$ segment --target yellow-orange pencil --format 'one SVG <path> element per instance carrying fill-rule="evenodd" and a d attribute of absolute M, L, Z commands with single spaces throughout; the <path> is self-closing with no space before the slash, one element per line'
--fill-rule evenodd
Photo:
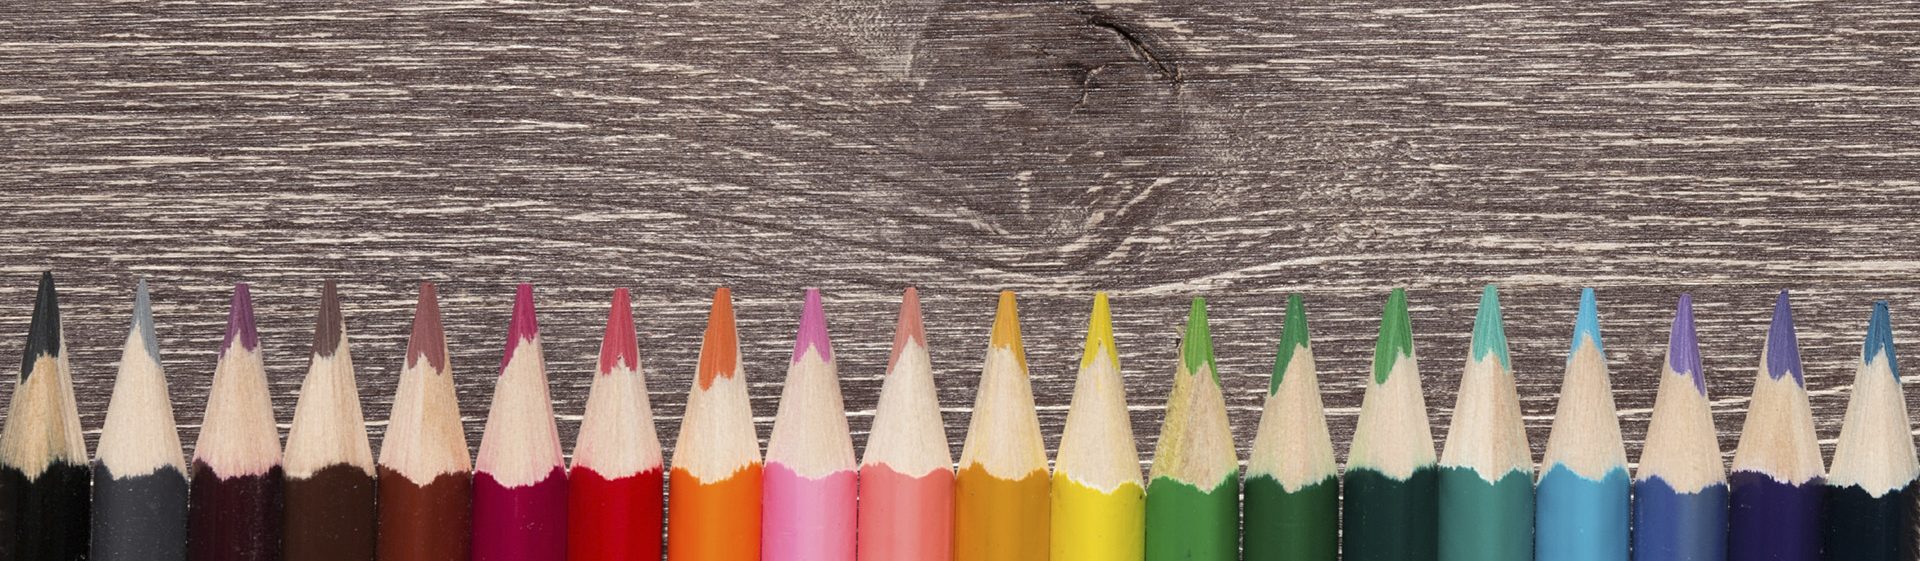
<path fill-rule="evenodd" d="M 1145 497 L 1136 444 L 1130 425 L 1106 293 L 1096 293 L 1075 388 L 1057 455 L 1052 484 L 1051 561 L 1141 561 L 1145 555 Z"/>
<path fill-rule="evenodd" d="M 953 561 L 1047 561 L 1049 545 L 1049 485 L 1044 448 L 1035 411 L 1013 293 L 1005 290 L 1000 297 L 984 368 L 956 479 Z"/>

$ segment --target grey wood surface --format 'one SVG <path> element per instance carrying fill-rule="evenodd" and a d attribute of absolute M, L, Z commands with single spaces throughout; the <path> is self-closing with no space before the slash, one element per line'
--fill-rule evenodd
<path fill-rule="evenodd" d="M 1480 283 L 1500 283 L 1536 458 L 1545 441 L 1579 286 L 1598 287 L 1622 422 L 1637 457 L 1675 295 L 1693 292 L 1724 448 L 1731 453 L 1775 290 L 1793 288 L 1814 407 L 1830 453 L 1872 299 L 1891 299 L 1901 339 L 1920 333 L 1920 182 L 1920 4 L 1904 2 L 1620 1 L 1493 4 L 1341 1 L 840 0 L 661 2 L 23 2 L 0 5 L 0 357 L 21 349 L 37 270 L 58 273 L 84 424 L 98 437 L 136 276 L 152 280 L 165 360 L 186 442 L 196 435 L 231 282 L 253 282 L 280 422 L 290 422 L 322 278 L 342 281 L 353 353 L 376 439 L 388 410 L 417 280 L 440 281 L 470 437 L 477 443 L 515 281 L 536 282 L 560 431 L 571 446 L 611 288 L 635 288 L 643 354 L 663 439 L 676 434 L 711 289 L 734 286 L 762 437 L 770 423 L 804 285 L 823 287 L 858 446 L 876 400 L 899 289 L 920 285 L 951 439 L 959 446 L 998 289 L 1017 289 L 1048 446 L 1059 435 L 1092 290 L 1110 290 L 1142 451 L 1151 449 L 1187 297 L 1206 295 L 1244 458 L 1271 367 L 1285 293 L 1305 292 L 1336 442 L 1351 432 L 1386 288 L 1411 287 L 1415 334 L 1436 432 L 1446 425 Z"/>

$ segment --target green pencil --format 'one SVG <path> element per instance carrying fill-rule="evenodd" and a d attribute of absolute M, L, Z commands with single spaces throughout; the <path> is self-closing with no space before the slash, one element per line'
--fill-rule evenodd
<path fill-rule="evenodd" d="M 1324 414 L 1302 298 L 1297 294 L 1289 296 L 1278 354 L 1250 460 L 1245 488 L 1245 560 L 1250 561 L 1333 561 L 1337 560 L 1339 483 L 1333 448 Z"/>
<path fill-rule="evenodd" d="M 1415 359 L 1404 289 L 1395 289 L 1387 301 L 1373 363 L 1373 374 L 1367 386 L 1349 454 L 1344 490 L 1343 547 L 1345 561 L 1432 561 L 1437 558 L 1437 494 L 1436 455 Z"/>
<path fill-rule="evenodd" d="M 1455 410 L 1440 463 L 1439 490 L 1440 561 L 1532 561 L 1534 506 L 1531 458 L 1509 357 L 1496 287 L 1489 285 L 1484 289 L 1474 328 L 1470 353 L 1459 388 Z"/>
<path fill-rule="evenodd" d="M 1194 298 L 1176 369 L 1176 377 L 1156 451 L 1146 496 L 1146 561 L 1236 561 L 1239 551 L 1238 465 L 1207 324 L 1205 299 Z"/>

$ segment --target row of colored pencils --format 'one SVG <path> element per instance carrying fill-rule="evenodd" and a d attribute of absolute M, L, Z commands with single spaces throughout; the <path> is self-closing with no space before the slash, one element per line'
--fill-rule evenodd
<path fill-rule="evenodd" d="M 1202 298 L 1191 306 L 1151 470 L 1142 481 L 1105 294 L 1096 294 L 1065 432 L 1049 475 L 1012 293 L 1002 293 L 965 444 L 956 470 L 946 440 L 916 293 L 907 289 L 866 455 L 856 460 L 819 293 L 809 289 L 764 461 L 758 446 L 728 291 L 716 292 L 670 472 L 654 429 L 626 290 L 616 290 L 572 465 L 565 463 L 550 401 L 531 287 L 520 285 L 478 460 L 470 465 L 432 284 L 423 284 L 385 443 L 376 461 L 367 440 L 336 289 L 325 284 L 308 372 L 282 454 L 246 285 L 236 287 L 205 417 L 190 465 L 181 452 L 142 282 L 97 457 L 89 465 L 72 392 L 51 277 L 43 275 L 22 370 L 0 440 L 0 559 L 53 560 L 602 561 L 661 558 L 679 561 L 1014 561 L 1335 560 L 1610 560 L 1913 559 L 1916 459 L 1884 302 L 1875 305 L 1831 473 L 1817 449 L 1787 296 L 1780 293 L 1731 475 L 1721 462 L 1687 297 L 1680 298 L 1639 473 L 1631 481 L 1612 399 L 1593 292 L 1582 292 L 1557 413 L 1536 481 L 1495 290 L 1484 291 L 1444 450 L 1436 454 L 1415 358 L 1404 291 L 1390 295 L 1343 480 L 1326 425 L 1302 300 L 1289 297 L 1280 347 L 1244 482 L 1239 468 Z"/>

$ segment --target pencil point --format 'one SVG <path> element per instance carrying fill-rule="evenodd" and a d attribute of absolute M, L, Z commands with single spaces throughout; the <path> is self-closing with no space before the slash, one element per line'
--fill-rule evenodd
<path fill-rule="evenodd" d="M 1590 288 L 1583 288 L 1578 311 L 1572 345 L 1569 351 L 1569 357 L 1578 350 L 1583 341 L 1590 341 L 1596 350 L 1604 357 L 1604 347 L 1598 320 L 1597 301 L 1594 290 Z"/>
<path fill-rule="evenodd" d="M 1391 292 L 1384 309 L 1380 333 L 1378 338 L 1373 362 L 1375 383 L 1383 384 L 1387 382 L 1389 376 L 1398 360 L 1413 355 L 1410 320 L 1407 308 L 1407 297 L 1404 288 L 1395 288 Z"/>
<path fill-rule="evenodd" d="M 720 377 L 733 378 L 738 364 L 738 343 L 734 312 L 729 289 L 722 287 L 715 290 L 707 325 L 704 333 L 697 373 L 697 380 L 700 388 L 709 389 L 715 379 Z"/>
<path fill-rule="evenodd" d="M 1797 346 L 1797 337 L 1790 307 L 1788 291 L 1782 289 L 1777 298 L 1765 348 L 1766 366 L 1769 376 L 1777 381 L 1790 373 L 1797 385 L 1804 386 L 1803 372 Z"/>
<path fill-rule="evenodd" d="M 435 285 L 430 282 L 421 282 L 419 288 L 419 292 L 412 329 L 409 337 L 406 361 L 406 366 L 410 368 L 416 366 L 419 361 L 424 359 L 435 372 L 439 373 L 447 369 L 446 346 L 438 305 Z"/>
<path fill-rule="evenodd" d="M 249 286 L 245 283 L 236 283 L 231 300 L 227 328 L 222 345 L 223 353 L 237 342 L 242 350 L 251 351 L 258 349 L 258 335 L 252 307 Z"/>
<path fill-rule="evenodd" d="M 538 326 L 534 308 L 533 289 L 531 283 L 521 283 L 517 287 L 505 350 L 502 356 L 500 367 L 503 371 L 515 354 L 521 341 L 532 341 L 538 337 Z"/>
<path fill-rule="evenodd" d="M 1502 368 L 1510 369 L 1509 349 L 1504 330 L 1496 285 L 1490 284 L 1484 287 L 1477 314 L 1473 333 L 1472 354 L 1475 361 L 1484 360 L 1489 354 L 1496 353 Z"/>
<path fill-rule="evenodd" d="M 1013 291 L 1002 291 L 999 296 L 998 305 L 989 343 L 992 348 L 1008 347 L 1021 362 L 1021 367 L 1025 369 L 1025 356 L 1021 336 L 1016 300 Z"/>
<path fill-rule="evenodd" d="M 1296 351 L 1311 346 L 1303 299 L 1298 293 L 1288 295 L 1282 334 L 1269 389 L 1270 394 L 1277 392 Z"/>
<path fill-rule="evenodd" d="M 638 371 L 637 334 L 632 316 L 629 290 L 625 288 L 617 288 L 614 292 L 600 350 L 599 363 L 599 375 L 609 375 L 617 367 L 633 371 Z"/>
<path fill-rule="evenodd" d="M 1189 374 L 1197 374 L 1201 366 L 1205 365 L 1217 384 L 1219 377 L 1219 373 L 1215 364 L 1213 349 L 1208 322 L 1206 300 L 1202 297 L 1195 297 L 1191 302 L 1186 331 L 1181 348 L 1181 354 Z"/>
<path fill-rule="evenodd" d="M 1680 295 L 1670 333 L 1668 351 L 1669 368 L 1676 373 L 1688 376 L 1700 394 L 1707 395 L 1701 356 L 1698 349 L 1691 295 L 1684 293 Z"/>
<path fill-rule="evenodd" d="M 1106 292 L 1096 292 L 1088 325 L 1088 329 L 1081 362 L 1081 368 L 1089 368 L 1096 357 L 1103 354 L 1109 357 L 1110 361 L 1117 368 L 1119 361 L 1116 345 L 1112 331 L 1109 301 Z"/>
<path fill-rule="evenodd" d="M 1883 300 L 1875 302 L 1870 320 L 1862 357 L 1863 362 L 1872 362 L 1877 359 L 1885 362 L 1895 379 L 1899 379 L 1897 357 L 1894 348 L 1888 303 Z"/>
<path fill-rule="evenodd" d="M 828 334 L 827 325 L 820 293 L 817 288 L 809 288 L 805 290 L 803 309 L 797 332 L 796 340 L 791 362 L 798 362 L 810 347 L 825 361 L 831 362 L 833 358 L 831 344 Z"/>
<path fill-rule="evenodd" d="M 157 363 L 159 362 L 159 354 L 155 329 L 146 279 L 142 278 L 137 281 L 135 295 L 132 330 L 137 333 L 142 340 L 149 357 Z"/>
<path fill-rule="evenodd" d="M 890 373 L 910 340 L 923 347 L 927 345 L 925 337 L 917 291 L 914 287 L 907 287 L 903 295 L 898 317 L 894 342 L 888 363 Z"/>
<path fill-rule="evenodd" d="M 334 354 L 344 335 L 344 322 L 342 318 L 336 285 L 331 279 L 323 283 L 320 309 L 314 334 L 312 352 L 315 356 L 328 357 Z"/>
<path fill-rule="evenodd" d="M 57 297 L 51 272 L 43 272 L 39 282 L 33 314 L 30 323 L 28 339 L 24 354 L 20 379 L 24 381 L 29 377 L 40 356 L 58 357 L 62 351 L 60 322 Z"/>

